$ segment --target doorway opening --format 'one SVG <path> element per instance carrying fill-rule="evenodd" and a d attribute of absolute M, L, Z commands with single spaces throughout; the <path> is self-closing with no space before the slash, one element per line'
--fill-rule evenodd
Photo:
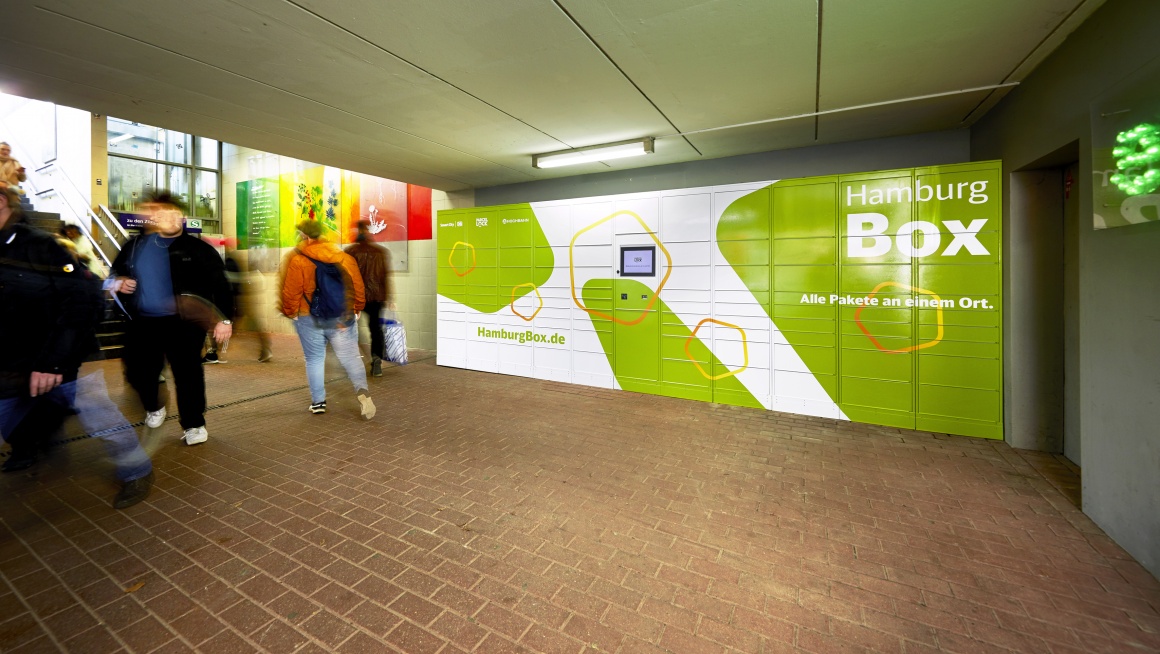
<path fill-rule="evenodd" d="M 1007 225 L 1005 280 L 1005 348 L 1006 440 L 1012 447 L 1028 451 L 1026 458 L 1079 506 L 1079 475 L 1082 462 L 1079 405 L 1079 293 L 1078 254 L 1080 228 L 1078 142 L 1074 142 L 1009 175 L 1010 215 Z M 1034 451 L 1051 456 L 1034 455 Z"/>

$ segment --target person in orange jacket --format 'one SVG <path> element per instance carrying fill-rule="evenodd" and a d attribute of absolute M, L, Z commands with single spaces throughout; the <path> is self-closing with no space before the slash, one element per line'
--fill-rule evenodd
<path fill-rule="evenodd" d="M 307 376 L 311 394 L 310 413 L 321 414 L 327 411 L 324 378 L 326 343 L 330 344 L 354 386 L 362 417 L 369 419 L 375 415 L 376 408 L 369 394 L 366 371 L 362 363 L 358 347 L 357 319 L 365 304 L 364 284 L 355 260 L 323 237 L 321 223 L 313 220 L 305 220 L 298 224 L 299 246 L 288 255 L 283 265 L 280 310 L 287 317 L 293 320 L 305 355 Z"/>

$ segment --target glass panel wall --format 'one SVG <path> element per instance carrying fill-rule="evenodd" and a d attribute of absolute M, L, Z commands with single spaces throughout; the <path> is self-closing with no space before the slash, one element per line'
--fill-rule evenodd
<path fill-rule="evenodd" d="M 168 190 L 190 205 L 189 216 L 201 219 L 203 232 L 221 233 L 220 210 L 220 143 L 215 140 L 110 117 L 107 122 L 108 135 L 110 208 L 115 211 L 134 211 L 144 193 L 159 188 Z"/>
<path fill-rule="evenodd" d="M 192 215 L 210 221 L 218 220 L 218 200 L 219 178 L 218 173 L 204 170 L 200 170 L 196 173 L 194 194 L 195 200 L 192 204 Z"/>

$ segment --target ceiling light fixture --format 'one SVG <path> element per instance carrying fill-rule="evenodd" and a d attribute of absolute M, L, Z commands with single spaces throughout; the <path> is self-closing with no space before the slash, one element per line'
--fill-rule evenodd
<path fill-rule="evenodd" d="M 650 154 L 654 152 L 654 137 L 646 138 L 566 150 L 542 154 L 532 155 L 533 167 L 543 169 L 590 162 L 603 161 Z"/>

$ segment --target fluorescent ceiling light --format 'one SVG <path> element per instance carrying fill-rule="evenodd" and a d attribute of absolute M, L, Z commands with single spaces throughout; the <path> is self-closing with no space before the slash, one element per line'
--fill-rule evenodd
<path fill-rule="evenodd" d="M 127 133 L 119 135 L 108 141 L 108 145 L 114 145 L 123 141 L 130 139 L 134 137 L 134 135 L 130 133 Z"/>
<path fill-rule="evenodd" d="M 533 155 L 533 167 L 542 169 L 598 161 L 604 161 L 654 153 L 654 138 L 647 137 L 631 141 L 600 145 L 536 155 Z"/>

